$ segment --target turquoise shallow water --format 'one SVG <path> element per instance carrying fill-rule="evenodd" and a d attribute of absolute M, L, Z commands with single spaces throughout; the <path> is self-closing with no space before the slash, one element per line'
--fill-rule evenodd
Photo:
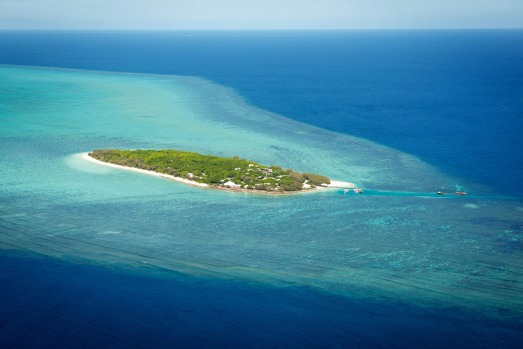
<path fill-rule="evenodd" d="M 30 251 L 56 257 L 148 272 L 160 270 L 255 282 L 273 286 L 304 286 L 347 297 L 398 301 L 423 307 L 456 308 L 489 316 L 519 318 L 523 315 L 522 256 L 523 204 L 522 199 L 491 197 L 490 189 L 449 176 L 409 155 L 367 141 L 302 124 L 251 106 L 232 90 L 199 78 L 189 77 L 102 73 L 85 71 L 0 66 L 0 169 L 0 244 L 1 248 Z M 335 190 L 279 197 L 198 189 L 151 176 L 106 168 L 84 161 L 79 154 L 95 148 L 121 148 L 175 148 L 225 156 L 239 155 L 259 162 L 326 174 L 334 179 L 351 181 L 371 191 L 388 191 L 388 195 L 347 195 Z M 439 190 L 452 191 L 463 188 L 474 196 L 438 198 L 432 194 Z"/>

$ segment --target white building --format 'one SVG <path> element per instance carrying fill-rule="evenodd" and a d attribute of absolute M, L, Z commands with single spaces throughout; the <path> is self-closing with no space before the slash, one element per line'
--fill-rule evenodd
<path fill-rule="evenodd" d="M 227 188 L 240 188 L 240 185 L 237 184 L 231 181 L 226 181 L 228 182 L 223 183 L 223 186 Z"/>

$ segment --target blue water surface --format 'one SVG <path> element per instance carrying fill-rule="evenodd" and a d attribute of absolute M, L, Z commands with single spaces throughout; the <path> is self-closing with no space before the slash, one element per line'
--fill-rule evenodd
<path fill-rule="evenodd" d="M 414 31 L 234 32 L 221 31 L 169 32 L 0 32 L 0 63 L 117 71 L 200 76 L 233 88 L 256 105 L 294 119 L 336 131 L 362 137 L 418 156 L 450 173 L 488 185 L 506 194 L 523 195 L 523 155 L 520 151 L 523 126 L 523 30 L 423 30 Z"/>
<path fill-rule="evenodd" d="M 61 105 L 31 97 L 41 92 L 30 83 L 13 90 L 20 91 L 20 102 L 16 98 L 10 110 L 18 111 L 27 123 L 8 114 L 5 119 L 20 129 L 2 130 L 0 232 L 4 245 L 23 246 L 55 257 L 2 250 L 0 255 L 0 348 L 519 348 L 523 343 L 520 296 L 504 299 L 521 288 L 522 208 L 515 197 L 523 195 L 523 153 L 520 151 L 523 126 L 523 30 L 492 31 L 332 31 L 332 32 L 0 32 L 0 64 L 198 76 L 231 88 L 254 105 L 309 124 L 346 134 L 354 135 L 410 153 L 450 174 L 472 182 L 479 182 L 500 196 L 477 196 L 440 201 L 434 193 L 369 192 L 369 196 L 343 195 L 335 192 L 316 197 L 252 198 L 203 193 L 126 173 L 101 174 L 104 170 L 74 168 L 81 161 L 73 156 L 91 146 L 122 145 L 133 147 L 134 135 L 145 145 L 166 146 L 169 132 L 161 109 L 158 119 L 140 113 L 119 115 L 120 109 L 97 111 L 95 103 L 80 111 L 93 115 L 100 113 L 106 126 L 82 124 L 82 114 L 52 112 Z M 257 270 L 262 276 L 257 279 L 180 274 L 160 267 L 120 263 L 144 259 L 172 266 L 178 258 L 200 263 L 220 261 L 210 268 Z M 258 281 L 278 278 L 270 273 L 301 276 L 310 272 L 312 284 L 323 276 L 335 290 L 336 276 L 359 275 L 360 279 L 340 283 L 344 296 L 302 283 Z M 57 74 L 56 81 L 66 81 L 58 88 L 46 92 L 60 94 L 74 84 L 74 74 L 96 85 L 100 76 L 90 80 L 84 73 Z M 140 128 L 144 121 L 158 123 L 158 133 Z M 23 71 L 19 83 L 39 72 Z M 109 74 L 104 81 L 124 92 Z M 66 100 L 71 105 L 83 105 L 71 94 Z M 39 83 L 51 79 L 48 71 L 41 72 Z M 489 300 L 488 311 L 482 312 L 480 300 Z M 110 129 L 121 127 L 122 133 L 111 135 Z M 270 154 L 284 153 L 286 149 L 272 150 Z M 395 288 L 382 291 L 387 282 Z M 235 210 L 243 213 L 234 220 Z M 420 298 L 411 300 L 406 292 Z M 97 91 L 87 91 L 98 99 Z"/>
<path fill-rule="evenodd" d="M 496 321 L 469 316 L 465 313 L 417 308 L 402 304 L 350 300 L 301 288 L 274 289 L 255 284 L 171 275 L 165 279 L 157 270 L 157 277 L 130 270 L 125 272 L 61 261 L 43 257 L 11 254 L 0 256 L 0 295 L 2 302 L 0 309 L 0 337 L 4 348 L 54 348 L 58 347 L 81 348 L 239 348 L 265 348 L 269 347 L 292 348 L 338 348 L 361 347 L 384 348 L 491 348 L 495 347 L 518 348 L 522 338 L 520 325 L 501 324 Z"/>

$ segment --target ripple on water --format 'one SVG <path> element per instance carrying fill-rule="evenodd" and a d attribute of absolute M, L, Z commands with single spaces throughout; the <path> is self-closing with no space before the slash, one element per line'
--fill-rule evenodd
<path fill-rule="evenodd" d="M 401 301 L 521 315 L 523 311 L 522 289 L 523 259 L 519 235 L 512 227 L 523 225 L 523 209 L 519 200 L 459 198 L 448 199 L 390 195 L 348 196 L 336 191 L 280 197 L 233 193 L 188 187 L 168 180 L 108 168 L 85 162 L 76 154 L 98 148 L 176 148 L 223 156 L 237 155 L 263 163 L 325 174 L 335 179 L 351 181 L 366 188 L 394 191 L 431 193 L 444 188 L 452 192 L 456 181 L 413 157 L 367 141 L 307 126 L 249 105 L 231 90 L 197 78 L 136 75 L 7 67 L 0 67 L 6 87 L 0 98 L 5 110 L 1 117 L 12 127 L 0 129 L 0 160 L 3 172 L 0 181 L 1 228 L 0 244 L 59 257 L 72 256 L 89 261 L 157 267 L 186 273 L 245 279 L 280 285 L 306 285 L 352 297 L 393 298 Z M 28 97 L 24 90 L 31 80 L 31 108 L 20 108 L 20 101 Z M 482 189 L 467 182 L 464 187 Z"/>

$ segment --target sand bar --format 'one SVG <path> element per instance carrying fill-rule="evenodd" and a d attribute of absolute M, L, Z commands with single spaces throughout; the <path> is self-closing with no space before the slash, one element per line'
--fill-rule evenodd
<path fill-rule="evenodd" d="M 354 183 L 342 181 L 339 181 L 331 180 L 331 183 L 326 186 L 329 188 L 335 188 L 348 189 L 352 189 L 357 187 Z"/>

